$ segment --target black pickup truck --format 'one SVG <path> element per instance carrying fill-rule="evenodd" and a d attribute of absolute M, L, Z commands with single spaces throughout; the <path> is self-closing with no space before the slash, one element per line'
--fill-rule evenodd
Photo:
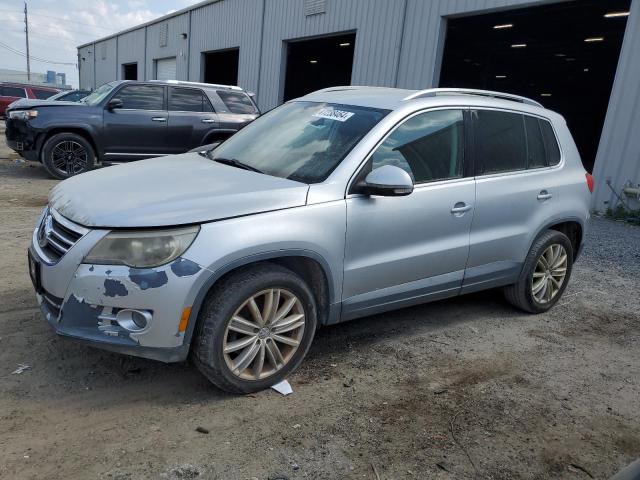
<path fill-rule="evenodd" d="M 62 179 L 87 171 L 99 165 L 154 157 L 185 152 L 197 146 L 222 141 L 259 116 L 260 112 L 251 95 L 238 87 L 179 81 L 115 81 L 103 85 L 79 102 L 72 102 L 24 99 L 14 103 L 7 109 L 5 134 L 8 146 L 28 160 L 40 161 L 52 176 Z"/>

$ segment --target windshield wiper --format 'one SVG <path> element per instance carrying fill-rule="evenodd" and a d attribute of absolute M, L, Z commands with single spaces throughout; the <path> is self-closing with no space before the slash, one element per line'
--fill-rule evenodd
<path fill-rule="evenodd" d="M 227 165 L 251 171 L 258 173 L 263 173 L 262 171 L 252 166 L 243 163 L 235 159 L 219 158 L 213 158 L 214 161 Z"/>

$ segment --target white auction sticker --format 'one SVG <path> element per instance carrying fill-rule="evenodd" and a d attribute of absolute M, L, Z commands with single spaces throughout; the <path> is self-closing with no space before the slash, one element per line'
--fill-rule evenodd
<path fill-rule="evenodd" d="M 352 112 L 338 110 L 331 108 L 323 108 L 317 112 L 312 116 L 316 117 L 323 118 L 344 122 L 350 118 L 355 114 Z"/>

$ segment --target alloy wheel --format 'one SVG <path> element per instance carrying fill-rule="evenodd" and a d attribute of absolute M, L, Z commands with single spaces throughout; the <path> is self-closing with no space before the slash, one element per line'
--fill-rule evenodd
<path fill-rule="evenodd" d="M 258 292 L 245 300 L 228 321 L 224 336 L 223 351 L 226 364 L 232 373 L 238 377 L 247 380 L 260 380 L 272 375 L 286 366 L 297 350 L 303 338 L 306 318 L 302 302 L 295 294 L 285 289 L 273 288 Z"/>
<path fill-rule="evenodd" d="M 542 255 L 538 258 L 533 275 L 531 286 L 532 295 L 537 302 L 543 304 L 547 303 L 553 300 L 561 289 L 566 277 L 568 256 L 564 247 L 559 244 L 552 244 L 546 248 Z"/>
<path fill-rule="evenodd" d="M 65 140 L 55 145 L 51 152 L 52 167 L 59 173 L 64 176 L 71 176 L 82 172 L 88 167 L 88 152 L 81 144 L 70 140 Z"/>

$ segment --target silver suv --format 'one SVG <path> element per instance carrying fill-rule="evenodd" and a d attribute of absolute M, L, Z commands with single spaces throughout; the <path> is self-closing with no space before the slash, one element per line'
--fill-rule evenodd
<path fill-rule="evenodd" d="M 315 92 L 270 111 L 213 150 L 113 167 L 72 177 L 54 188 L 34 232 L 29 255 L 30 272 L 43 313 L 57 333 L 117 352 L 170 362 L 185 360 L 189 353 L 202 373 L 221 389 L 247 393 L 265 388 L 285 378 L 301 363 L 319 326 L 485 289 L 503 287 L 508 301 L 529 313 L 545 312 L 559 300 L 568 282 L 587 229 L 592 180 L 583 167 L 564 118 L 529 99 L 495 92 L 434 89 L 422 91 L 364 87 L 336 87 Z"/>

